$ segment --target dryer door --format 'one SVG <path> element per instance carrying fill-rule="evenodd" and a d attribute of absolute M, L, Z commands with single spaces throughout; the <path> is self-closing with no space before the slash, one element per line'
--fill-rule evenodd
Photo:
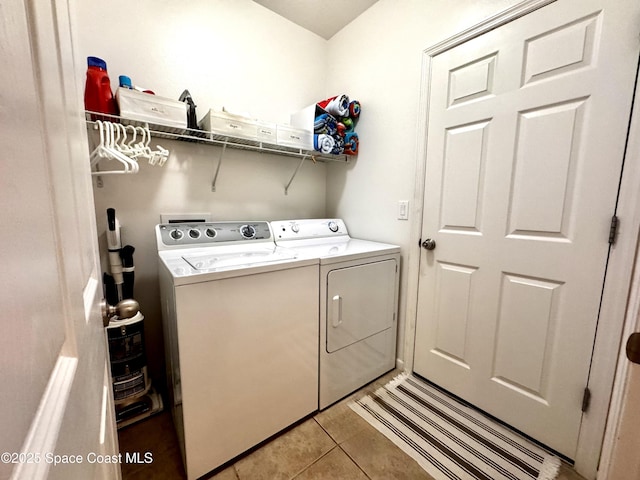
<path fill-rule="evenodd" d="M 326 349 L 329 354 L 375 334 L 392 327 L 394 323 L 395 307 L 395 298 L 396 260 L 390 259 L 381 261 L 333 270 L 327 274 L 327 284 Z"/>

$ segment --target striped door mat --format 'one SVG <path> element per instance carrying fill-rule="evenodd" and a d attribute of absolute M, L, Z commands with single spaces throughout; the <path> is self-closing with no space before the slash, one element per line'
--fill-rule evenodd
<path fill-rule="evenodd" d="M 350 403 L 350 407 L 419 463 L 425 471 L 437 480 L 469 480 L 473 479 L 484 480 L 552 480 L 558 475 L 560 459 L 473 409 L 468 407 L 413 375 L 402 374 L 387 385 L 374 393 Z"/>

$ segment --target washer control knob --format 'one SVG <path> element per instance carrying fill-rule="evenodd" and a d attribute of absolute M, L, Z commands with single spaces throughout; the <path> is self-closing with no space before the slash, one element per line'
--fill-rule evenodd
<path fill-rule="evenodd" d="M 241 234 L 244 238 L 249 239 L 251 239 L 255 237 L 256 233 L 255 229 L 253 226 L 249 225 L 243 225 L 240 229 Z"/>
<path fill-rule="evenodd" d="M 329 228 L 331 232 L 337 232 L 339 228 L 338 224 L 334 221 L 330 221 L 328 224 L 328 228 Z"/>
<path fill-rule="evenodd" d="M 178 240 L 182 239 L 183 235 L 183 232 L 177 229 L 172 229 L 169 234 L 172 239 L 174 240 Z"/>
<path fill-rule="evenodd" d="M 300 229 L 298 224 L 297 223 L 293 223 L 291 226 L 291 228 L 292 232 L 297 233 L 298 233 Z"/>
<path fill-rule="evenodd" d="M 190 238 L 194 239 L 198 239 L 200 237 L 201 233 L 199 230 L 195 229 L 190 229 L 188 233 Z"/>
<path fill-rule="evenodd" d="M 217 234 L 214 228 L 207 228 L 205 231 L 205 235 L 209 238 L 215 238 Z"/>

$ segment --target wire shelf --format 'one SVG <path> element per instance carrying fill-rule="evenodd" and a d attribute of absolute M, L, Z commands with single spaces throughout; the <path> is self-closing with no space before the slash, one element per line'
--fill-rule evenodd
<path fill-rule="evenodd" d="M 314 161 L 349 163 L 349 155 L 334 155 L 322 154 L 313 150 L 299 149 L 229 136 L 221 135 L 201 130 L 174 127 L 128 119 L 115 115 L 86 111 L 85 120 L 88 125 L 95 125 L 97 120 L 108 121 L 125 125 L 148 127 L 152 137 L 218 146 L 224 146 L 229 148 L 301 158 L 308 158 Z"/>

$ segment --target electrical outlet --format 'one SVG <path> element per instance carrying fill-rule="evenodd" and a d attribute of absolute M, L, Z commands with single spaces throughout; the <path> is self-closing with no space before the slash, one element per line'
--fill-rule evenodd
<path fill-rule="evenodd" d="M 409 216 L 409 201 L 399 201 L 398 204 L 398 219 L 401 220 L 408 220 Z"/>

